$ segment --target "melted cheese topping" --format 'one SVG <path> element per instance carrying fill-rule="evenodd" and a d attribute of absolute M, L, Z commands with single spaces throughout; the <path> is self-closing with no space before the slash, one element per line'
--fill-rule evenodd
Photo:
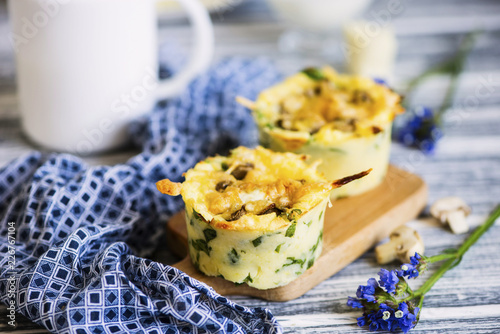
<path fill-rule="evenodd" d="M 328 144 L 337 143 L 352 138 L 376 134 L 390 125 L 396 114 L 401 113 L 403 109 L 400 104 L 400 96 L 385 86 L 376 83 L 368 78 L 338 74 L 331 67 L 326 67 L 320 70 L 314 69 L 305 70 L 262 92 L 258 98 L 253 109 L 255 118 L 261 129 L 265 129 L 271 136 L 283 140 L 287 149 L 295 150 L 311 140 Z"/>
<path fill-rule="evenodd" d="M 305 163 L 306 156 L 302 156 L 290 153 L 276 153 L 258 146 L 255 150 L 242 147 L 233 150 L 229 157 L 211 157 L 199 163 L 185 174 L 186 180 L 182 185 L 181 193 L 187 208 L 191 207 L 212 226 L 230 230 L 259 230 L 274 231 L 290 224 L 290 214 L 295 219 L 327 199 L 332 188 L 332 184 L 324 179 L 316 170 L 317 164 L 309 165 Z"/>

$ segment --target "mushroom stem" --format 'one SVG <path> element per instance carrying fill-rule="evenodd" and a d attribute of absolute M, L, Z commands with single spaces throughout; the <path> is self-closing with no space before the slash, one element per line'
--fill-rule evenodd
<path fill-rule="evenodd" d="M 459 197 L 446 197 L 438 200 L 431 206 L 430 211 L 431 215 L 437 219 L 444 224 L 448 224 L 453 233 L 458 234 L 464 233 L 468 232 L 469 228 L 465 218 L 470 214 L 471 210 L 469 206 Z"/>
<path fill-rule="evenodd" d="M 465 212 L 460 210 L 461 211 L 456 211 L 448 213 L 447 220 L 450 228 L 454 234 L 460 234 L 465 233 L 469 231 L 469 227 L 466 221 L 466 216 Z"/>

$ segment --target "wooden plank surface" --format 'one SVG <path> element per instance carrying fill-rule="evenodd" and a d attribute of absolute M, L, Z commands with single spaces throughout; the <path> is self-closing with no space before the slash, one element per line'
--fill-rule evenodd
<path fill-rule="evenodd" d="M 266 290 L 259 290 L 244 284 L 238 286 L 231 282 L 217 277 L 209 277 L 196 270 L 188 256 L 180 262 L 173 265 L 189 275 L 206 283 L 222 295 L 236 295 L 251 296 L 273 301 L 288 301 L 299 297 L 355 260 L 373 246 L 388 236 L 397 227 L 416 217 L 426 204 L 427 198 L 427 187 L 420 177 L 391 166 L 383 183 L 376 188 L 364 194 L 335 201 L 325 211 L 324 225 L 323 250 L 321 256 L 316 260 L 314 265 L 298 278 L 285 286 Z M 169 244 L 173 251 L 179 252 L 186 249 L 188 239 L 184 212 L 180 212 L 168 222 L 167 231 L 169 236 Z"/>
<path fill-rule="evenodd" d="M 434 156 L 424 156 L 419 152 L 394 144 L 391 156 L 392 164 L 421 176 L 429 187 L 429 203 L 443 196 L 456 195 L 465 199 L 474 210 L 468 221 L 472 227 L 478 226 L 500 199 L 500 2 L 496 0 L 422 0 L 418 1 L 401 1 L 406 9 L 392 21 L 396 26 L 400 48 L 395 71 L 399 82 L 406 80 L 455 52 L 462 33 L 478 28 L 484 31 L 468 61 L 465 72 L 461 77 L 454 109 L 449 112 L 445 122 L 445 135 Z M 459 266 L 448 273 L 435 285 L 426 298 L 420 322 L 413 333 L 500 333 L 500 223 L 498 223 L 468 252 Z M 368 277 L 375 277 L 379 269 L 372 248 L 357 260 L 301 297 L 287 302 L 272 302 L 244 296 L 232 296 L 232 300 L 244 306 L 269 308 L 285 328 L 285 333 L 363 333 L 356 327 L 356 318 L 360 315 L 345 305 L 347 296 L 354 296 L 358 284 L 365 284 Z M 275 20 L 264 0 L 247 0 L 243 5 L 213 17 L 216 22 L 216 59 L 231 55 L 246 56 L 265 56 L 277 61 L 277 65 L 286 73 L 311 65 L 326 63 L 337 65 L 342 61 L 338 54 L 294 56 L 280 53 L 276 41 L 287 25 Z M 14 57 L 7 38 L 8 28 L 4 1 L 0 1 L 0 166 L 35 148 L 22 137 L 15 91 Z M 419 218 L 411 221 L 410 225 L 418 230 L 426 245 L 426 254 L 431 255 L 461 244 L 466 235 L 453 235 L 424 212 Z M 417 94 L 416 101 L 434 107 L 441 102 L 447 83 L 446 78 L 437 78 L 427 83 Z M 191 31 L 183 21 L 173 23 L 167 22 L 161 25 L 161 37 L 169 38 L 182 47 L 187 47 Z M 18 326 L 14 331 L 7 325 L 5 308 L 0 306 L 0 331 L 8 333 L 46 333 L 39 327 L 17 314 Z M 113 164 L 125 161 L 136 152 L 117 152 L 112 154 L 85 158 L 90 164 Z M 162 243 L 152 259 L 170 263 L 178 261 Z M 370 12 L 384 10 L 388 1 L 374 1 L 367 15 L 370 20 Z M 488 94 L 478 97 L 475 90 L 488 88 Z M 477 104 L 464 108 L 465 101 L 476 98 Z"/>

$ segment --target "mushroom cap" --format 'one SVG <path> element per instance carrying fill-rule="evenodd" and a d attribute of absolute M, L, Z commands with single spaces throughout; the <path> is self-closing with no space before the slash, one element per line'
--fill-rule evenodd
<path fill-rule="evenodd" d="M 430 212 L 432 216 L 442 221 L 442 222 L 446 221 L 446 213 L 450 212 L 459 211 L 457 210 L 463 211 L 464 215 L 467 216 L 471 213 L 471 208 L 459 197 L 452 196 L 450 197 L 445 197 L 438 200 L 434 202 L 430 209 Z"/>

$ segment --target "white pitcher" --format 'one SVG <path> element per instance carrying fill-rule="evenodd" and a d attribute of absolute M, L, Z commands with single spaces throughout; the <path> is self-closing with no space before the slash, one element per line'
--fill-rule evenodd
<path fill-rule="evenodd" d="M 104 151 L 123 146 L 127 141 L 126 127 L 131 120 L 151 110 L 157 99 L 171 97 L 184 90 L 192 78 L 207 68 L 213 56 L 213 28 L 206 10 L 197 0 L 178 0 L 187 12 L 193 25 L 194 40 L 191 57 L 186 66 L 171 79 L 160 81 L 158 77 L 157 18 L 155 0 L 8 0 L 9 12 L 12 30 L 11 42 L 16 55 L 18 92 L 23 129 L 26 135 L 34 142 L 51 149 L 82 154 Z"/>

